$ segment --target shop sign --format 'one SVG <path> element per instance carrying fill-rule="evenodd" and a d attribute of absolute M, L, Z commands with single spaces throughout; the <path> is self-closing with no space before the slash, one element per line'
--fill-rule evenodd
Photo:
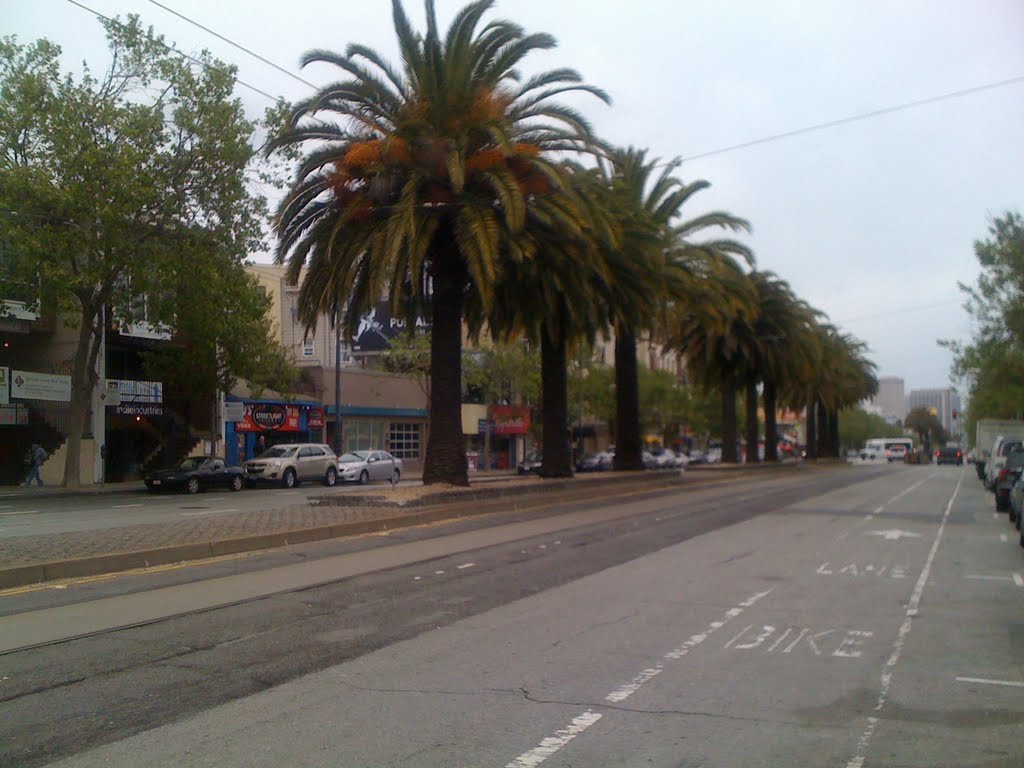
<path fill-rule="evenodd" d="M 10 369 L 7 367 L 0 367 L 0 405 L 5 405 L 9 404 L 10 382 Z"/>
<path fill-rule="evenodd" d="M 11 398 L 33 399 L 62 402 L 71 402 L 71 377 L 66 375 L 51 374 L 36 372 L 13 370 L 10 372 L 11 384 Z"/>
<path fill-rule="evenodd" d="M 299 407 L 290 405 L 268 404 L 246 404 L 244 418 L 236 423 L 236 432 L 251 432 L 274 431 L 295 432 L 299 431 Z"/>
<path fill-rule="evenodd" d="M 164 405 L 160 403 L 122 403 L 117 405 L 115 411 L 118 415 L 131 416 L 145 416 L 149 417 L 153 416 L 160 417 L 165 415 Z"/>
<path fill-rule="evenodd" d="M 521 435 L 529 433 L 530 423 L 530 407 L 522 406 L 493 406 L 491 410 L 491 420 L 494 425 L 492 434 L 497 436 L 506 435 Z"/>
<path fill-rule="evenodd" d="M 224 420 L 227 422 L 237 422 L 242 421 L 245 417 L 245 406 L 243 402 L 229 401 L 224 403 Z"/>
<path fill-rule="evenodd" d="M 319 429 L 324 427 L 325 422 L 323 409 L 319 408 L 310 408 L 308 412 L 308 427 L 311 429 Z"/>

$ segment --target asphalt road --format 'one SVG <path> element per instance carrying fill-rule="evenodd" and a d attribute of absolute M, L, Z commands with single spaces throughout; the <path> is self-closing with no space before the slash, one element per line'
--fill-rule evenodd
<path fill-rule="evenodd" d="M 1019 617 L 1024 553 L 968 466 L 821 469 L 604 505 L 591 502 L 498 526 L 441 527 L 411 533 L 400 543 L 381 539 L 306 550 L 312 570 L 287 589 L 222 607 L 0 655 L 0 764 L 84 766 L 684 766 L 1015 766 L 1024 765 L 1024 635 Z M 232 566 L 255 579 L 298 578 L 281 563 L 242 561 Z M 204 577 L 181 584 L 174 588 L 194 590 L 195 601 L 228 583 Z M 110 593 L 88 596 L 97 615 L 125 595 Z M 40 598 L 40 614 L 75 605 L 74 584 L 63 608 Z M 158 604 L 165 588 L 153 575 L 146 590 Z M 35 611 L 19 597 L 26 620 Z"/>

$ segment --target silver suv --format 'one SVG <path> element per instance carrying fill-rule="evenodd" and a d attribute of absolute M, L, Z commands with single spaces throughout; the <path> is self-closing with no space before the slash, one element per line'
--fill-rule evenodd
<path fill-rule="evenodd" d="M 314 480 L 322 481 L 326 486 L 334 486 L 338 478 L 337 457 L 331 448 L 324 444 L 309 444 L 299 443 L 273 446 L 257 457 L 244 463 L 246 481 L 250 483 L 265 482 L 278 483 L 286 488 L 292 488 L 301 481 Z"/>

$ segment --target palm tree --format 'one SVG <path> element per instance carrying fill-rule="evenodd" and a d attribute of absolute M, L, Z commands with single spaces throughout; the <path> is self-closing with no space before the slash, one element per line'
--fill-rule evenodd
<path fill-rule="evenodd" d="M 289 279 L 296 284 L 302 276 L 299 318 L 310 329 L 322 314 L 342 316 L 348 330 L 385 294 L 396 313 L 430 316 L 432 329 L 430 406 L 431 424 L 424 466 L 424 483 L 468 483 L 461 425 L 461 345 L 465 298 L 473 295 L 482 311 L 488 311 L 504 259 L 519 255 L 510 241 L 522 230 L 531 205 L 562 186 L 562 173 L 551 153 L 588 151 L 594 145 L 590 125 L 576 110 L 551 100 L 562 93 L 581 91 L 609 101 L 603 91 L 583 83 L 575 70 L 561 68 L 537 74 L 520 83 L 517 68 L 530 53 L 556 46 L 551 35 L 528 33 L 509 21 L 480 22 L 494 1 L 478 0 L 459 11 L 444 37 L 439 31 L 432 0 L 426 2 L 426 33 L 414 31 L 399 0 L 393 0 L 393 18 L 403 65 L 398 70 L 375 50 L 352 43 L 344 55 L 317 49 L 303 56 L 303 65 L 320 62 L 336 65 L 349 78 L 326 86 L 295 109 L 284 132 L 271 145 L 271 151 L 294 146 L 305 151 L 290 192 L 277 209 L 277 261 L 287 261 Z"/>
<path fill-rule="evenodd" d="M 567 171 L 568 184 L 561 191 L 546 196 L 529 210 L 523 231 L 509 241 L 517 256 L 507 259 L 495 289 L 495 298 L 486 319 L 489 332 L 498 339 L 522 335 L 541 348 L 543 461 L 539 474 L 544 477 L 569 477 L 574 473 L 568 427 L 567 363 L 569 350 L 573 344 L 593 344 L 597 334 L 609 324 L 608 301 L 614 282 L 610 267 L 601 257 L 618 238 L 614 223 L 598 196 L 586 194 L 592 183 L 585 172 L 578 168 Z M 471 316 L 483 315 L 473 310 Z"/>
<path fill-rule="evenodd" d="M 610 149 L 603 167 L 603 179 L 618 213 L 622 232 L 621 253 L 607 255 L 620 284 L 629 295 L 613 295 L 612 300 L 616 382 L 615 469 L 642 470 L 642 440 L 639 415 L 637 340 L 641 332 L 655 333 L 664 319 L 664 308 L 694 300 L 701 291 L 701 262 L 731 254 L 751 259 L 748 247 L 730 239 L 693 242 L 693 237 L 709 229 L 749 231 L 749 223 L 722 211 L 711 212 L 683 222 L 678 221 L 683 207 L 696 193 L 711 185 L 702 179 L 685 185 L 674 176 L 681 161 L 675 160 L 665 164 L 656 159 L 648 160 L 644 149 Z M 628 275 L 649 283 L 653 275 L 656 281 L 647 301 L 637 302 Z"/>

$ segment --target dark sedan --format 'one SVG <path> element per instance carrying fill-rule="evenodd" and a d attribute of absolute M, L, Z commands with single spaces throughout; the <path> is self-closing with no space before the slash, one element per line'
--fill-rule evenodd
<path fill-rule="evenodd" d="M 165 490 L 184 490 L 192 494 L 211 487 L 226 487 L 239 492 L 244 486 L 244 470 L 238 466 L 227 466 L 222 457 L 194 456 L 185 459 L 172 469 L 156 471 L 148 474 L 145 479 L 146 486 L 152 492 L 159 492 Z"/>

